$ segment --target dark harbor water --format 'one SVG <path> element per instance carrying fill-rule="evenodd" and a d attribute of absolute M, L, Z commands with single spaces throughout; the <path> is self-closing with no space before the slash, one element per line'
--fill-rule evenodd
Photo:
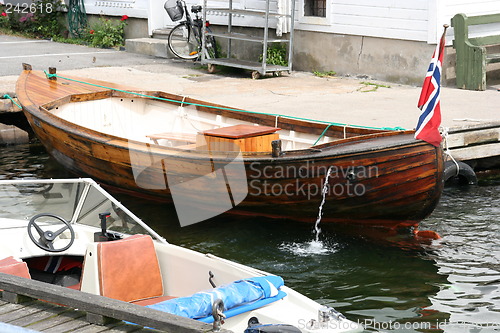
<path fill-rule="evenodd" d="M 208 252 L 282 276 L 289 286 L 323 304 L 333 306 L 345 314 L 349 319 L 361 322 L 369 331 L 412 332 L 500 332 L 500 184 L 474 187 L 446 189 L 439 205 L 430 218 L 424 221 L 421 228 L 437 231 L 443 238 L 431 244 L 417 243 L 406 235 L 390 235 L 386 232 L 362 236 L 355 230 L 351 232 L 323 225 L 319 243 L 314 242 L 313 225 L 283 221 L 257 219 L 216 218 L 210 221 L 182 228 L 176 223 L 174 209 L 122 195 L 117 195 L 123 203 L 172 243 L 203 252 Z M 42 147 L 26 146 L 0 147 L 0 179 L 27 178 L 61 178 L 70 176 L 48 157 Z"/>

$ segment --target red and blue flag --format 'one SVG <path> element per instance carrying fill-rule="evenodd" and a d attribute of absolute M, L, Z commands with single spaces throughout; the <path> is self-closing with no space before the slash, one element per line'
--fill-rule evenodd
<path fill-rule="evenodd" d="M 445 36 L 446 28 L 442 36 L 440 41 L 437 46 L 432 58 L 423 84 L 421 94 L 418 102 L 418 106 L 422 111 L 418 121 L 414 138 L 423 140 L 435 146 L 439 146 L 441 142 L 442 138 L 439 128 L 441 122 L 440 99 L 442 64 L 445 46 Z"/>

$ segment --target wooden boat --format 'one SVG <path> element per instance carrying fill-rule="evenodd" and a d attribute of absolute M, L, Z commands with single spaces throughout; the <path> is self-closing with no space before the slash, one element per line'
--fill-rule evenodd
<path fill-rule="evenodd" d="M 322 223 L 330 222 L 351 223 L 394 228 L 414 227 L 433 211 L 441 195 L 443 186 L 443 151 L 423 141 L 415 140 L 413 131 L 377 129 L 325 123 L 277 115 L 263 114 L 234 109 L 185 97 L 157 91 L 134 91 L 106 82 L 65 77 L 55 74 L 51 77 L 26 65 L 17 82 L 17 96 L 35 133 L 53 157 L 77 175 L 91 177 L 105 184 L 146 197 L 174 202 L 181 225 L 196 223 L 224 212 L 254 216 L 263 216 L 315 222 L 325 189 Z"/>
<path fill-rule="evenodd" d="M 333 308 L 323 306 L 283 284 L 283 278 L 208 254 L 204 254 L 170 244 L 91 179 L 58 179 L 54 180 L 0 180 L 0 272 L 15 275 L 147 307 L 213 325 L 193 324 L 184 318 L 170 316 L 173 327 L 167 331 L 210 331 L 212 326 L 242 333 L 249 327 L 254 327 L 257 332 L 318 332 L 333 333 L 362 331 L 362 326 L 347 319 Z M 155 328 L 155 323 L 147 322 L 140 325 Z M 87 294 L 78 295 L 72 292 L 75 298 L 88 298 Z M 185 330 L 183 324 L 195 325 Z M 136 317 L 125 315 L 124 321 Z M 18 290 L 27 283 L 20 282 Z M 226 317 L 222 323 L 222 314 Z"/>

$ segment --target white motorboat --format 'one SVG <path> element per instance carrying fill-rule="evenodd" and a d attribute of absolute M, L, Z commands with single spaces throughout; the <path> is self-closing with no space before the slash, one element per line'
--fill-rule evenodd
<path fill-rule="evenodd" d="M 0 180 L 0 272 L 12 274 L 144 306 L 205 322 L 212 322 L 234 332 L 343 332 L 362 331 L 362 326 L 347 319 L 333 308 L 324 306 L 287 287 L 280 277 L 208 254 L 201 253 L 170 244 L 91 179 L 63 179 L 59 180 Z"/>

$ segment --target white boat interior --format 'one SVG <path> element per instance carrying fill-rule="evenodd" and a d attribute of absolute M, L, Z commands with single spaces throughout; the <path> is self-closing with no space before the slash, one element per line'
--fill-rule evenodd
<path fill-rule="evenodd" d="M 145 306 L 167 306 L 180 300 L 189 301 L 196 295 L 213 292 L 220 293 L 226 287 L 242 281 L 259 278 L 271 280 L 271 274 L 220 258 L 210 254 L 204 254 L 170 244 L 92 180 L 88 179 L 60 180 L 0 180 L 0 272 L 13 274 Z M 223 309 L 227 317 L 222 327 L 237 332 L 243 332 L 248 326 L 251 318 L 257 318 L 261 324 L 289 325 L 290 330 L 285 332 L 341 332 L 362 331 L 361 326 L 347 319 L 332 308 L 325 307 L 282 284 L 269 290 L 273 294 Z M 206 322 L 215 321 L 211 313 L 205 316 L 193 317 Z"/>
<path fill-rule="evenodd" d="M 197 110 L 195 106 L 186 104 L 176 105 L 159 100 L 139 98 L 125 98 L 114 97 L 104 99 L 88 101 L 67 103 L 49 111 L 59 117 L 68 121 L 93 130 L 115 136 L 146 143 L 154 142 L 164 146 L 191 149 L 196 142 L 196 134 L 209 130 L 238 125 L 249 125 L 258 126 L 259 124 L 244 121 L 207 112 Z M 282 129 L 277 132 L 282 143 L 282 150 L 296 150 L 309 148 L 315 145 L 331 142 L 335 139 L 325 135 L 321 136 L 308 133 Z M 280 117 L 276 116 L 275 127 L 279 128 Z M 155 135 L 160 133 L 165 134 L 156 140 Z M 328 124 L 324 124 L 326 129 Z"/>

